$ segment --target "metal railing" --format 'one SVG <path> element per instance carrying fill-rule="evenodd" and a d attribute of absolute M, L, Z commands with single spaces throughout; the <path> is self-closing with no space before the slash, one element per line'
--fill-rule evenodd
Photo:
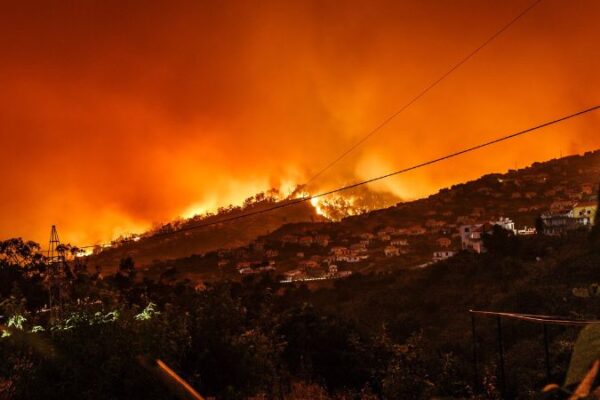
<path fill-rule="evenodd" d="M 518 320 L 542 325 L 543 329 L 544 355 L 546 374 L 546 378 L 550 383 L 551 373 L 549 344 L 548 325 L 577 326 L 584 326 L 592 324 L 600 324 L 600 320 L 577 320 L 559 316 L 530 314 L 476 310 L 469 310 L 471 318 L 472 332 L 472 353 L 474 389 L 477 394 L 481 391 L 481 382 L 479 376 L 479 353 L 477 343 L 476 317 L 491 318 L 496 320 L 497 347 L 498 355 L 498 375 L 500 390 L 502 398 L 506 398 L 507 392 L 504 347 L 504 343 L 502 329 L 502 320 L 507 319 Z"/>

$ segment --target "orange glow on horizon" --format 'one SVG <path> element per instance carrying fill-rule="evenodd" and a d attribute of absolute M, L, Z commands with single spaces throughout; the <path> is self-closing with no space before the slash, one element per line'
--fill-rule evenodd
<path fill-rule="evenodd" d="M 81 246 L 142 232 L 159 223 L 212 211 L 276 187 L 284 197 L 343 152 L 527 6 L 531 0 L 514 0 L 502 2 L 390 0 L 331 2 L 307 0 L 296 2 L 266 1 L 255 4 L 236 0 L 228 2 L 178 2 L 166 4 L 94 2 L 48 4 L 40 1 L 7 3 L 0 17 L 0 87 L 0 142 L 3 182 L 0 186 L 0 239 L 18 236 L 46 243 L 50 225 L 57 224 L 62 240 Z M 546 0 L 339 164 L 305 189 L 313 194 L 412 165 L 599 103 L 600 72 L 600 1 L 563 2 Z M 471 155 L 369 185 L 371 192 L 403 199 L 419 198 L 451 184 L 553 158 L 599 148 L 598 112 Z M 312 203 L 323 214 L 323 200 Z M 344 194 L 348 200 L 358 196 L 353 191 Z"/>

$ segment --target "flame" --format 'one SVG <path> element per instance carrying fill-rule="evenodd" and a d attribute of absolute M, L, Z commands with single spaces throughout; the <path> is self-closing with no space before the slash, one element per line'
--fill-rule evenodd
<path fill-rule="evenodd" d="M 174 2 L 166 13 L 161 7 L 141 7 L 134 17 L 113 18 L 119 9 L 117 2 L 56 2 L 50 19 L 44 9 L 22 1 L 2 10 L 0 80 L 4 96 L 0 96 L 0 164 L 5 178 L 0 188 L 0 238 L 21 236 L 45 243 L 50 225 L 57 225 L 64 242 L 86 245 L 109 240 L 127 232 L 147 231 L 156 223 L 217 212 L 220 206 L 243 203 L 247 197 L 276 186 L 282 198 L 307 196 L 295 185 L 307 181 L 332 160 L 363 137 L 520 11 L 520 2 L 441 2 L 433 8 L 429 2 L 416 2 L 408 8 L 403 2 L 384 0 L 365 7 L 359 2 L 344 2 L 343 7 L 309 2 L 262 1 L 260 7 L 248 7 L 245 2 L 224 2 L 217 7 L 208 7 L 202 2 Z M 313 182 L 307 190 L 316 193 L 420 163 L 596 103 L 600 77 L 600 53 L 597 49 L 599 2 L 548 2 L 518 24 L 380 131 L 373 138 Z M 391 193 L 405 199 L 426 196 L 446 186 L 558 156 L 586 151 L 600 146 L 597 117 L 589 116 L 544 132 L 491 149 L 370 185 L 370 189 L 382 195 Z M 374 203 L 353 193 L 311 201 L 317 212 L 335 219 L 372 209 Z M 503 73 L 490 75 L 490 64 Z M 94 25 L 72 23 L 84 20 Z"/>
<path fill-rule="evenodd" d="M 329 219 L 329 217 L 325 211 L 321 208 L 320 199 L 321 198 L 312 198 L 310 201 L 311 204 L 314 208 L 317 214 Z"/>

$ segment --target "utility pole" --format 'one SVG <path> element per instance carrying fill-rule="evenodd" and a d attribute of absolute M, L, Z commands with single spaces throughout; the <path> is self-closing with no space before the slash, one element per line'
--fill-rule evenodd
<path fill-rule="evenodd" d="M 62 313 L 62 292 L 61 287 L 63 283 L 64 273 L 65 267 L 64 263 L 66 262 L 65 257 L 64 250 L 61 245 L 57 230 L 55 225 L 51 225 L 51 230 L 47 255 L 47 276 L 49 295 L 50 319 L 52 323 L 58 319 Z"/>

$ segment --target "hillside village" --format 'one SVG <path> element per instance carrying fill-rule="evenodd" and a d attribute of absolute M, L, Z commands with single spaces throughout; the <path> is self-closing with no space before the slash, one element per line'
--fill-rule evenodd
<path fill-rule="evenodd" d="M 348 276 L 353 273 L 383 272 L 409 268 L 423 268 L 431 263 L 446 259 L 463 250 L 485 252 L 482 235 L 497 225 L 517 235 L 531 235 L 540 230 L 549 235 L 560 235 L 569 230 L 591 227 L 596 211 L 596 196 L 600 174 L 600 150 L 553 160 L 503 174 L 490 174 L 473 181 L 443 189 L 427 198 L 398 204 L 392 207 L 346 218 L 339 222 L 302 222 L 287 224 L 242 246 L 223 248 L 173 260 L 156 261 L 148 265 L 142 265 L 144 273 L 170 280 L 189 279 L 201 286 L 204 281 L 224 278 L 239 279 L 246 275 L 261 273 L 273 273 L 285 282 L 333 279 Z M 254 219 L 253 224 L 260 224 L 262 220 Z M 136 259 L 134 250 L 130 255 Z"/>

